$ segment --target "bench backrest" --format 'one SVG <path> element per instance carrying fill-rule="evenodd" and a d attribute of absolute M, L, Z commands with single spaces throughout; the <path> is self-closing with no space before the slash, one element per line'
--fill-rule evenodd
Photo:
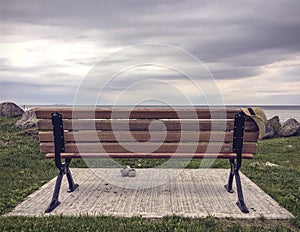
<path fill-rule="evenodd" d="M 116 109 L 106 108 L 38 108 L 34 110 L 39 121 L 38 121 L 40 145 L 41 152 L 48 153 L 53 153 L 54 151 L 51 115 L 54 111 L 62 115 L 63 121 L 65 148 L 64 152 L 69 153 L 100 153 L 104 152 L 111 153 L 147 153 L 145 157 L 151 153 L 153 157 L 157 153 L 159 157 L 168 157 L 172 154 L 194 153 L 196 158 L 199 153 L 209 153 L 213 156 L 223 156 L 228 158 L 233 154 L 232 147 L 235 115 L 239 113 L 241 109 L 206 109 L 202 108 L 192 109 L 148 108 L 136 108 L 132 109 L 120 108 Z M 251 154 L 257 153 L 258 128 L 254 121 L 246 117 L 244 131 L 243 142 L 243 158 L 251 158 Z"/>

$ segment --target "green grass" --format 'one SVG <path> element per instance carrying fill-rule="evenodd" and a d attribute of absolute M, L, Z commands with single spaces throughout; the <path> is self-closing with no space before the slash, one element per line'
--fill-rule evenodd
<path fill-rule="evenodd" d="M 57 172 L 54 167 L 52 162 L 49 160 L 45 160 L 44 155 L 39 153 L 38 137 L 26 136 L 24 130 L 19 129 L 14 126 L 16 119 L 9 119 L 0 117 L 0 139 L 4 144 L 0 147 L 0 191 L 1 195 L 0 206 L 0 215 L 10 211 L 21 201 L 29 194 L 36 190 L 43 184 L 49 181 Z"/>
<path fill-rule="evenodd" d="M 250 161 L 244 162 L 243 171 L 248 177 L 278 202 L 297 217 L 291 221 L 298 228 L 300 228 L 300 136 L 296 137 L 284 138 L 278 138 L 270 140 L 264 140 L 259 142 L 259 151 L 254 160 Z M 274 167 L 265 166 L 266 162 L 274 163 L 280 166 Z"/>
<path fill-rule="evenodd" d="M 278 138 L 259 142 L 259 151 L 254 160 L 243 161 L 242 171 L 259 186 L 283 206 L 297 217 L 288 221 L 267 220 L 263 218 L 255 220 L 219 219 L 213 217 L 192 219 L 179 216 L 171 216 L 161 219 L 149 220 L 138 217 L 128 218 L 99 216 L 95 217 L 87 216 L 76 217 L 56 216 L 36 218 L 32 217 L 10 217 L 4 216 L 0 217 L 0 231 L 298 231 L 300 226 L 300 137 Z M 52 160 L 46 160 L 39 150 L 37 136 L 27 136 L 25 131 L 14 127 L 16 119 L 0 118 L 0 216 L 10 211 L 27 196 L 56 175 L 57 171 Z M 163 160 L 140 159 L 127 159 L 125 160 L 116 160 L 123 165 L 130 165 L 136 167 L 152 167 L 163 163 Z M 212 166 L 219 168 L 228 168 L 228 160 L 217 160 Z M 193 160 L 187 168 L 199 168 L 202 160 Z M 84 167 L 87 165 L 81 160 L 74 160 L 72 167 Z M 265 166 L 267 161 L 279 165 L 278 167 Z M 101 165 L 110 166 L 109 161 L 103 161 Z M 171 164 L 176 166 L 177 162 Z"/>
<path fill-rule="evenodd" d="M 101 232 L 110 231 L 178 231 L 192 231 L 190 232 L 199 231 L 211 232 L 220 231 L 236 232 L 245 231 L 275 231 L 279 232 L 291 231 L 293 230 L 288 226 L 274 221 L 275 226 L 264 224 L 260 221 L 248 220 L 247 222 L 243 221 L 238 222 L 228 219 L 221 220 L 211 217 L 195 219 L 181 217 L 179 216 L 173 216 L 165 217 L 159 220 L 146 220 L 139 217 L 126 218 L 105 216 L 90 217 L 90 216 L 71 217 L 61 216 L 52 216 L 48 217 L 33 218 L 23 217 L 5 217 L 0 220 L 0 228 L 4 231 L 67 231 L 65 232 L 74 231 L 97 231 Z"/>

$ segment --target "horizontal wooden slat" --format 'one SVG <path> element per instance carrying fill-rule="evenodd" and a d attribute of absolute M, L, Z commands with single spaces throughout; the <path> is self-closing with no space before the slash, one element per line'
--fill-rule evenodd
<path fill-rule="evenodd" d="M 36 108 L 35 112 L 38 119 L 50 119 L 53 112 L 58 112 L 62 115 L 64 119 L 70 119 L 74 118 L 85 119 L 108 119 L 112 118 L 123 119 L 159 119 L 163 118 L 168 119 L 194 119 L 198 117 L 200 119 L 208 119 L 212 118 L 217 119 L 221 119 L 228 118 L 233 119 L 235 114 L 241 111 L 239 108 L 225 109 L 220 109 L 198 108 L 194 109 L 190 108 L 175 109 L 169 108 L 136 108 L 132 109 L 124 108 L 95 108 L 97 109 L 89 108 L 75 108 L 69 107 L 67 108 Z"/>
<path fill-rule="evenodd" d="M 192 158 L 190 157 L 197 158 L 222 158 L 226 159 L 231 158 L 235 158 L 237 154 L 233 153 L 197 153 L 193 154 L 187 153 L 148 153 L 96 153 L 62 153 L 62 158 L 116 158 Z M 253 154 L 247 153 L 243 153 L 242 155 L 243 159 L 251 159 L 253 158 Z M 45 158 L 54 158 L 54 153 L 47 153 Z"/>
<path fill-rule="evenodd" d="M 126 153 L 130 152 L 139 153 L 153 153 L 172 153 L 176 152 L 183 153 L 206 153 L 204 152 L 213 153 L 232 153 L 232 143 L 224 144 L 219 144 L 209 143 L 209 147 L 207 143 L 179 143 L 180 145 L 179 147 L 178 143 L 145 143 L 138 142 L 134 143 L 121 143 L 123 144 L 115 143 L 69 143 L 65 144 L 65 153 L 80 153 L 78 152 L 86 153 L 100 153 L 104 152 L 115 153 Z M 40 143 L 41 152 L 50 153 L 54 152 L 54 148 L 53 143 Z M 249 144 L 245 143 L 243 146 L 243 152 L 248 153 L 256 153 L 256 143 Z"/>
<path fill-rule="evenodd" d="M 143 120 L 63 120 L 63 126 L 65 130 L 113 130 L 121 130 L 128 131 L 128 128 L 133 131 L 146 131 L 150 128 L 151 131 L 160 131 L 164 130 L 177 131 L 199 131 L 212 130 L 229 131 L 234 129 L 234 120 L 213 120 L 215 121 L 207 120 Z M 51 120 L 38 120 L 38 126 L 40 130 L 52 130 L 52 125 Z M 245 126 L 245 131 L 257 131 L 257 125 L 252 121 L 246 121 Z"/>
<path fill-rule="evenodd" d="M 163 142 L 161 141 L 170 142 L 207 142 L 211 141 L 218 142 L 233 142 L 233 132 L 212 132 L 208 131 L 198 132 L 185 132 L 169 131 L 165 134 L 161 132 L 155 132 L 141 131 L 133 131 L 129 132 L 125 131 L 119 131 L 116 133 L 112 131 L 103 131 L 99 132 L 93 131 L 83 131 L 79 132 L 65 132 L 64 137 L 65 142 L 105 142 L 135 142 L 133 141 L 145 142 L 149 141 L 156 142 Z M 258 132 L 245 132 L 243 137 L 244 142 L 256 142 L 258 138 Z M 39 135 L 40 142 L 53 142 L 53 132 L 40 132 Z"/>

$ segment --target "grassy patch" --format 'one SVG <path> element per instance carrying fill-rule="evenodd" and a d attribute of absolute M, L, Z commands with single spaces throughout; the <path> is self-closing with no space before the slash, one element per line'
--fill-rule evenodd
<path fill-rule="evenodd" d="M 55 176 L 56 172 L 53 162 L 49 160 L 45 160 L 44 155 L 39 152 L 38 137 L 26 136 L 24 131 L 14 126 L 14 124 L 17 119 L 8 119 L 0 116 L 0 139 L 3 145 L 0 148 L 0 191 L 1 195 L 0 204 L 0 215 L 10 211 L 21 201 L 27 196 Z"/>
<path fill-rule="evenodd" d="M 259 141 L 259 151 L 254 160 L 244 162 L 243 171 L 244 173 L 273 198 L 297 217 L 291 221 L 300 229 L 300 136 L 295 137 L 285 138 L 278 138 L 270 140 Z M 267 162 L 279 165 L 270 167 L 271 166 L 266 165 Z"/>
<path fill-rule="evenodd" d="M 243 221 L 245 220 L 236 221 L 229 219 L 225 219 L 221 220 L 211 217 L 194 219 L 177 216 L 170 216 L 157 220 L 149 220 L 139 217 L 123 218 L 119 217 L 101 216 L 94 217 L 86 216 L 75 217 L 57 216 L 51 216 L 49 217 L 32 218 L 24 217 L 8 217 L 0 218 L 0 227 L 1 231 L 67 231 L 97 231 L 101 232 L 108 231 L 159 231 L 195 231 L 216 232 L 214 231 L 243 232 L 257 231 L 266 232 L 282 232 L 293 231 L 293 228 L 286 224 L 279 222 L 271 222 L 252 220 Z"/>
<path fill-rule="evenodd" d="M 55 216 L 38 218 L 24 217 L 0 217 L 0 231 L 113 231 L 237 231 L 298 231 L 300 226 L 300 136 L 289 138 L 279 138 L 259 142 L 259 151 L 254 160 L 248 161 L 243 161 L 242 171 L 273 198 L 297 217 L 290 221 L 268 221 L 263 218 L 255 220 L 218 219 L 210 217 L 203 219 L 193 219 L 176 216 L 172 216 L 157 220 L 148 220 L 137 217 L 130 218 L 108 217 L 90 217 L 86 216 L 76 217 Z M 37 136 L 27 136 L 24 130 L 19 129 L 14 126 L 16 119 L 0 118 L 0 214 L 4 214 L 10 211 L 27 196 L 52 178 L 56 176 L 57 172 L 53 160 L 46 160 L 40 152 Z M 123 165 L 148 168 L 162 164 L 166 160 L 152 159 L 124 159 L 116 161 Z M 218 168 L 228 168 L 228 160 L 218 160 L 211 166 Z M 188 168 L 200 168 L 202 160 L 193 160 L 189 163 Z M 72 167 L 86 167 L 85 163 L 81 160 L 73 160 Z M 101 161 L 103 166 L 110 166 L 109 161 Z M 267 162 L 279 165 L 271 167 L 266 165 Z M 169 164 L 176 166 L 176 162 Z"/>

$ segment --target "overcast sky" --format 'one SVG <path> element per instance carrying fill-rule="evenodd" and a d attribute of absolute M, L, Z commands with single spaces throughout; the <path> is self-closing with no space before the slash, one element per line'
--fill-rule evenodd
<path fill-rule="evenodd" d="M 259 1 L 210 1 L 181 1 L 177 0 L 155 1 L 100 1 L 96 0 L 88 1 L 26 1 L 0 0 L 0 101 L 11 101 L 21 104 L 71 104 L 75 102 L 96 104 L 185 104 L 189 103 L 196 104 L 236 104 L 249 105 L 272 104 L 300 104 L 300 1 Z"/>

